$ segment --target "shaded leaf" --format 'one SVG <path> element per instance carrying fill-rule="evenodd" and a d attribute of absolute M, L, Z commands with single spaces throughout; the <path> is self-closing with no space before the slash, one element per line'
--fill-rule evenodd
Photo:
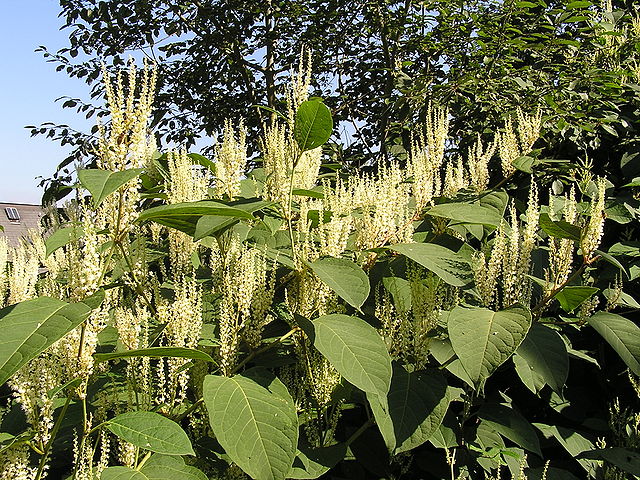
<path fill-rule="evenodd" d="M 535 453 L 542 458 L 539 441 L 538 437 L 534 428 L 521 414 L 512 408 L 501 404 L 484 404 L 478 412 L 478 417 L 491 426 L 499 433 L 519 446 L 527 450 Z"/>
<path fill-rule="evenodd" d="M 436 431 L 442 422 L 449 405 L 446 379 L 438 372 L 408 372 L 401 365 L 394 363 L 391 386 L 385 402 L 380 402 L 375 395 L 367 395 L 377 424 L 389 450 L 393 454 L 398 454 L 412 449 L 426 442 Z"/>
<path fill-rule="evenodd" d="M 565 342 L 556 331 L 539 323 L 534 323 L 530 329 L 527 335 L 517 350 L 514 359 L 521 358 L 527 365 L 518 367 L 516 363 L 516 371 L 527 387 L 535 393 L 539 390 L 539 381 L 533 379 L 539 376 L 543 383 L 547 384 L 559 394 L 567 379 L 569 368 L 569 360 Z M 533 384 L 522 378 L 522 371 L 530 370 L 529 374 L 532 378 Z"/>
<path fill-rule="evenodd" d="M 299 445 L 297 454 L 287 478 L 296 479 L 315 479 L 326 473 L 343 459 L 347 452 L 347 445 L 343 443 L 339 443 L 325 447 L 312 447 L 307 444 Z"/>
<path fill-rule="evenodd" d="M 612 447 L 603 449 L 586 451 L 580 454 L 579 458 L 602 460 L 604 460 L 626 472 L 636 476 L 640 476 L 640 453 L 621 447 Z"/>
<path fill-rule="evenodd" d="M 640 375 L 640 327 L 633 322 L 619 315 L 607 312 L 599 312 L 588 318 L 588 323 L 609 343 L 635 375 Z"/>

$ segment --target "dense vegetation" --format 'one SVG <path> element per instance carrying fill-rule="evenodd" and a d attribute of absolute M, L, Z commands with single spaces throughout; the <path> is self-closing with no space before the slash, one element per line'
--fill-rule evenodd
<path fill-rule="evenodd" d="M 173 27 L 181 60 L 138 71 L 132 66 L 113 75 L 102 66 L 106 112 L 77 177 L 60 174 L 49 184 L 48 198 L 75 192 L 65 209 L 52 209 L 42 228 L 16 249 L 0 240 L 0 380 L 3 384 L 0 460 L 3 479 L 73 478 L 142 480 L 228 478 L 404 478 L 623 479 L 640 477 L 640 328 L 638 324 L 638 137 L 640 23 L 635 11 L 586 1 L 478 3 L 377 3 L 346 22 L 338 1 L 334 18 L 315 4 L 287 2 L 278 10 L 269 2 L 237 17 L 224 28 L 243 28 L 242 35 L 209 26 L 223 12 L 237 12 L 236 3 L 123 2 L 119 11 L 110 2 L 60 2 L 72 30 L 70 56 L 82 45 L 115 59 L 128 46 L 149 42 Z M 291 39 L 302 25 L 319 48 L 314 53 L 291 41 L 263 72 L 263 83 L 235 85 L 250 48 L 263 49 L 262 40 Z M 192 131 L 221 133 L 206 156 L 181 150 L 158 151 L 159 140 L 189 141 L 187 122 L 196 120 Z M 201 75 L 215 68 L 196 53 L 215 43 L 210 55 L 240 55 L 207 84 L 181 76 L 198 66 Z M 320 97 L 310 97 L 313 64 L 320 80 L 339 71 L 337 57 L 348 65 L 346 83 Z M 355 126 L 356 143 L 344 147 L 335 131 L 349 119 Z M 352 29 L 371 41 L 340 46 L 338 33 Z M 179 91 L 214 90 L 217 97 L 205 104 Z M 92 61 L 68 70 L 75 75 L 99 78 Z M 301 56 L 288 78 L 266 75 L 292 63 L 294 54 Z M 260 20 L 273 27 L 272 36 L 251 28 Z M 189 37 L 178 25 L 215 34 Z M 430 28 L 415 28 L 425 18 L 438 19 Z M 247 108 L 265 98 L 266 108 Z M 171 117 L 178 110 L 185 124 Z"/>

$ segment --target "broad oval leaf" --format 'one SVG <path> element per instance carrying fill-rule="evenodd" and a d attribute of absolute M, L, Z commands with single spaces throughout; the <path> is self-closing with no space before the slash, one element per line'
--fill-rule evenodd
<path fill-rule="evenodd" d="M 141 472 L 128 467 L 122 466 L 114 466 L 106 468 L 101 474 L 100 480 L 150 480 L 147 476 Z"/>
<path fill-rule="evenodd" d="M 634 374 L 640 376 L 640 327 L 631 321 L 619 315 L 607 312 L 599 312 L 589 318 L 588 322 L 614 349 Z"/>
<path fill-rule="evenodd" d="M 228 217 L 242 219 L 253 219 L 254 217 L 248 212 L 239 208 L 229 206 L 218 202 L 205 200 L 205 201 L 179 203 L 154 207 L 144 211 L 140 214 L 137 220 L 138 222 L 153 221 L 162 225 L 182 231 L 190 235 L 194 235 L 197 223 L 200 217 L 207 215 Z"/>
<path fill-rule="evenodd" d="M 425 213 L 431 216 L 446 218 L 460 223 L 479 224 L 494 227 L 499 226 L 502 220 L 502 216 L 498 210 L 478 204 L 472 203 L 448 203 L 432 206 Z"/>
<path fill-rule="evenodd" d="M 304 102 L 299 106 L 295 116 L 294 125 L 294 138 L 302 152 L 313 149 L 322 145 L 330 138 L 333 128 L 333 122 L 330 110 L 324 104 L 320 99 L 312 99 Z"/>
<path fill-rule="evenodd" d="M 401 365 L 394 363 L 391 386 L 386 398 L 386 402 L 380 402 L 376 395 L 367 395 L 378 426 L 388 448 L 393 455 L 411 450 L 429 440 L 439 427 L 447 411 L 449 404 L 446 379 L 438 372 L 408 372 Z M 384 408 L 387 403 L 388 409 Z"/>
<path fill-rule="evenodd" d="M 68 244 L 72 239 L 75 232 L 81 233 L 82 229 L 80 226 L 68 226 L 55 230 L 45 241 L 45 247 L 46 251 L 45 256 L 47 257 L 49 256 L 58 249 Z"/>
<path fill-rule="evenodd" d="M 360 318 L 339 314 L 333 314 L 320 317 L 311 322 L 301 322 L 302 327 L 314 345 L 329 361 L 345 379 L 365 392 L 374 394 L 384 398 L 389 391 L 392 375 L 391 359 L 383 339 L 373 327 Z"/>
<path fill-rule="evenodd" d="M 185 431 L 175 422 L 155 412 L 143 411 L 137 411 L 120 414 L 106 423 L 106 427 L 114 434 L 124 440 L 140 448 L 157 453 L 169 455 L 195 455 L 191 443 Z"/>
<path fill-rule="evenodd" d="M 629 473 L 637 477 L 640 476 L 640 454 L 636 451 L 620 447 L 610 447 L 612 448 L 599 449 L 587 451 L 580 454 L 579 458 L 604 460 Z"/>
<path fill-rule="evenodd" d="M 522 415 L 511 407 L 500 404 L 484 404 L 478 413 L 478 417 L 492 426 L 494 430 L 523 448 L 527 450 L 535 453 L 542 458 L 539 441 L 538 437 L 534 428 Z"/>
<path fill-rule="evenodd" d="M 295 404 L 285 386 L 272 374 L 262 369 L 252 369 L 241 375 L 226 377 L 209 375 L 205 377 L 203 391 L 204 402 L 209 414 L 210 423 L 216 438 L 230 458 L 252 478 L 258 480 L 284 480 L 289 472 L 296 455 L 298 439 L 298 422 Z"/>
<path fill-rule="evenodd" d="M 350 260 L 345 258 L 325 257 L 312 262 L 308 262 L 307 264 L 319 278 L 339 296 L 352 306 L 359 310 L 369 296 L 370 290 L 369 278 L 362 268 Z"/>
<path fill-rule="evenodd" d="M 525 362 L 526 366 L 516 364 L 516 371 L 527 387 L 535 393 L 539 390 L 540 383 L 546 383 L 555 391 L 560 394 L 568 376 L 569 366 L 569 359 L 565 342 L 556 331 L 539 323 L 534 323 L 524 340 L 518 348 L 514 360 L 519 357 Z"/>
<path fill-rule="evenodd" d="M 491 375 L 495 370 L 499 366 L 511 356 L 519 346 L 526 336 L 531 324 L 531 316 L 529 311 L 523 307 L 517 306 L 497 312 L 485 308 L 457 306 L 448 314 L 448 331 L 451 344 L 463 367 L 476 386 Z"/>
<path fill-rule="evenodd" d="M 83 303 L 75 303 L 71 304 L 60 300 L 47 297 L 40 297 L 0 309 L 0 330 L 3 334 L 0 344 L 0 385 L 7 381 L 10 377 L 29 361 L 34 358 L 85 320 L 91 311 L 90 307 Z"/>
<path fill-rule="evenodd" d="M 469 264 L 463 257 L 449 249 L 440 245 L 428 243 L 395 244 L 389 248 L 409 258 L 432 272 L 450 285 L 460 287 L 466 285 L 472 280 L 471 269 Z"/>
<path fill-rule="evenodd" d="M 579 242 L 581 237 L 581 232 L 580 228 L 572 224 L 562 220 L 556 221 L 552 220 L 547 213 L 541 213 L 539 219 L 540 228 L 551 237 L 569 239 Z"/>
<path fill-rule="evenodd" d="M 170 357 L 185 358 L 204 361 L 212 363 L 216 363 L 210 355 L 202 351 L 194 349 L 179 347 L 151 347 L 153 348 L 129 350 L 118 352 L 98 354 L 94 354 L 94 358 L 96 362 L 102 362 L 115 359 L 138 357 L 146 357 L 157 358 Z"/>
<path fill-rule="evenodd" d="M 559 302 L 563 310 L 567 312 L 571 312 L 589 298 L 599 291 L 599 289 L 595 287 L 583 286 L 566 286 L 556 293 L 555 297 Z"/>
<path fill-rule="evenodd" d="M 347 446 L 344 442 L 333 445 L 324 447 L 312 447 L 306 444 L 299 445 L 297 454 L 287 478 L 299 480 L 310 480 L 315 479 L 326 473 L 343 459 L 347 452 Z"/>
<path fill-rule="evenodd" d="M 149 480 L 208 480 L 208 478 L 200 469 L 185 464 L 184 460 L 178 456 L 170 456 L 153 454 L 140 470 Z"/>
<path fill-rule="evenodd" d="M 89 191 L 92 196 L 94 205 L 98 206 L 105 198 L 136 177 L 144 170 L 142 169 L 132 169 L 114 172 L 106 170 L 96 169 L 80 169 L 78 172 L 78 178 L 83 186 Z"/>

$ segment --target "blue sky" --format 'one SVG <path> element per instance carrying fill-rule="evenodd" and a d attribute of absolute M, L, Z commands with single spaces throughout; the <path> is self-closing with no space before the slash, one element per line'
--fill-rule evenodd
<path fill-rule="evenodd" d="M 49 177 L 54 171 L 57 164 L 65 158 L 69 149 L 40 136 L 32 138 L 24 125 L 36 125 L 49 121 L 60 124 L 67 124 L 79 130 L 87 131 L 93 123 L 71 109 L 62 109 L 61 102 L 55 103 L 56 98 L 66 95 L 89 100 L 88 86 L 78 79 L 70 79 L 63 74 L 55 72 L 55 65 L 44 61 L 41 54 L 33 52 L 40 45 L 46 45 L 52 52 L 67 45 L 66 32 L 59 30 L 63 23 L 58 17 L 60 7 L 56 0 L 0 0 L 0 201 L 9 201 L 25 203 L 40 203 L 42 191 L 38 186 L 37 176 Z"/>

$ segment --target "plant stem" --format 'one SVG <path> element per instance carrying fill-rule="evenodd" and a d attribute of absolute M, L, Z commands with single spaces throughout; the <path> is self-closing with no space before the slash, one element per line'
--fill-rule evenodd
<path fill-rule="evenodd" d="M 68 396 L 58 418 L 53 428 L 51 433 L 51 437 L 47 443 L 44 449 L 43 454 L 39 463 L 38 469 L 34 480 L 41 480 L 47 460 L 49 452 L 60 428 L 63 420 L 65 416 L 72 398 Z"/>

